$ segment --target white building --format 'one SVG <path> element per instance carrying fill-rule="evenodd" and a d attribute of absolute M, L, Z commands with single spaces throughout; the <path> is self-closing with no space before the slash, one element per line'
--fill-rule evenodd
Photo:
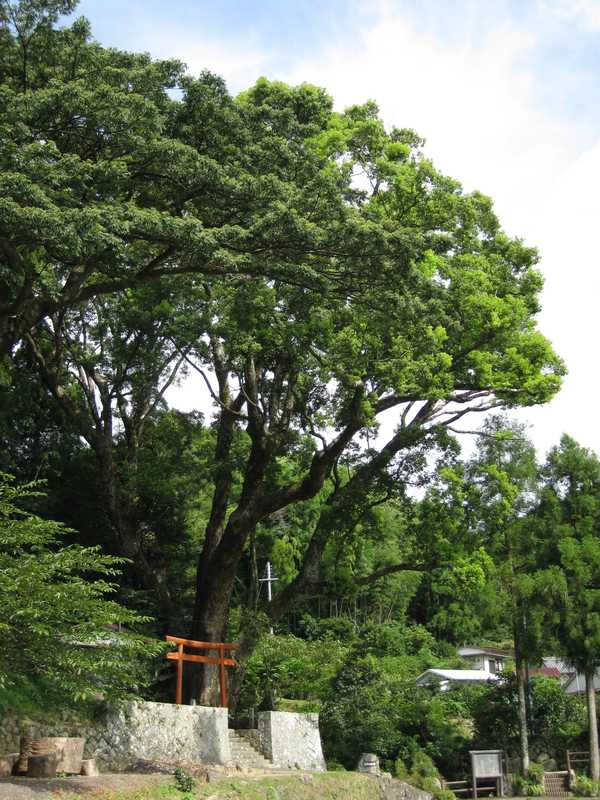
<path fill-rule="evenodd" d="M 498 680 L 499 676 L 484 670 L 476 669 L 444 669 L 432 668 L 427 670 L 417 677 L 416 682 L 416 686 L 425 687 L 436 688 L 442 691 L 447 691 L 454 686 L 494 682 Z"/>
<path fill-rule="evenodd" d="M 469 662 L 472 668 L 477 670 L 481 670 L 487 673 L 496 675 L 504 670 L 507 661 L 512 655 L 508 652 L 494 648 L 471 646 L 462 646 L 458 648 L 458 655 Z"/>
<path fill-rule="evenodd" d="M 494 682 L 499 679 L 499 675 L 506 666 L 506 662 L 511 654 L 496 648 L 469 646 L 460 646 L 457 654 L 470 663 L 470 669 L 446 669 L 430 668 L 416 678 L 416 685 L 437 688 L 441 691 L 447 691 L 453 686 Z"/>

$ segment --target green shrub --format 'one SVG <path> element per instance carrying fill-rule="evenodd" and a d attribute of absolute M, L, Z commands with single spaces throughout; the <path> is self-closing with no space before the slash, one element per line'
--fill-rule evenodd
<path fill-rule="evenodd" d="M 457 800 L 457 796 L 452 790 L 445 788 L 440 788 L 438 787 L 431 792 L 434 796 L 435 800 Z"/>
<path fill-rule="evenodd" d="M 196 782 L 192 775 L 182 768 L 176 768 L 173 774 L 176 786 L 179 791 L 183 793 L 190 793 L 195 789 Z"/>
<path fill-rule="evenodd" d="M 526 778 L 520 775 L 516 776 L 515 781 L 515 786 L 517 794 L 523 796 L 541 796 L 544 794 L 543 779 L 543 772 L 541 783 L 536 777 L 530 777 Z"/>
<path fill-rule="evenodd" d="M 327 770 L 330 771 L 346 771 L 346 767 L 343 764 L 333 759 L 326 762 Z"/>
<path fill-rule="evenodd" d="M 576 779 L 571 788 L 573 794 L 577 796 L 586 797 L 596 797 L 600 795 L 600 782 L 596 781 L 589 777 L 584 775 L 577 775 Z"/>
<path fill-rule="evenodd" d="M 332 681 L 329 695 L 323 705 L 320 720 L 326 757 L 339 761 L 350 769 L 354 768 L 361 752 L 374 752 L 397 773 L 401 767 L 394 768 L 394 763 L 398 758 L 410 767 L 410 772 L 423 777 L 438 777 L 437 766 L 449 777 L 461 774 L 467 762 L 471 739 L 460 719 L 458 721 L 446 712 L 444 702 L 424 691 L 415 690 L 414 679 L 400 679 L 381 670 L 381 659 L 370 657 L 359 659 L 351 655 Z"/>
<path fill-rule="evenodd" d="M 98 547 L 84 547 L 68 542 L 71 531 L 58 522 L 44 519 L 24 510 L 22 506 L 39 494 L 39 484 L 17 485 L 11 477 L 0 473 L 0 633 L 3 641 L 0 656 L 0 687 L 26 690 L 34 685 L 45 686 L 53 693 L 60 694 L 75 702 L 93 699 L 100 691 L 107 699 L 118 699 L 151 682 L 154 676 L 153 658 L 165 652 L 164 643 L 131 633 L 120 632 L 120 624 L 130 630 L 148 620 L 110 599 L 116 588 L 114 579 L 125 559 L 102 554 Z"/>
<path fill-rule="evenodd" d="M 533 762 L 529 764 L 528 779 L 538 784 L 543 784 L 544 780 L 544 769 L 543 765 L 536 762 Z"/>
<path fill-rule="evenodd" d="M 333 639 L 328 639 L 326 643 L 318 640 L 310 641 L 290 636 L 264 636 L 247 663 L 238 706 L 242 709 L 257 707 L 267 698 L 285 697 L 288 703 L 295 700 L 302 700 L 318 703 L 327 694 L 330 682 L 346 656 L 348 650 L 341 643 Z"/>
<path fill-rule="evenodd" d="M 437 791 L 441 790 L 441 779 L 432 776 L 426 777 L 420 777 L 416 775 L 416 780 L 409 780 L 409 782 L 427 792 L 433 794 Z"/>
<path fill-rule="evenodd" d="M 439 779 L 439 772 L 432 759 L 424 750 L 418 750 L 413 754 L 412 765 L 412 774 L 424 779 L 429 778 Z"/>
<path fill-rule="evenodd" d="M 314 620 L 314 625 L 311 631 L 308 627 L 305 634 L 306 638 L 321 639 L 331 639 L 348 644 L 352 643 L 356 638 L 356 625 L 352 620 L 346 617 L 333 617 L 320 620 Z"/>
<path fill-rule="evenodd" d="M 409 772 L 404 762 L 400 758 L 396 759 L 394 766 L 394 771 L 395 777 L 432 794 L 435 800 L 456 800 L 456 796 L 452 790 L 443 787 L 443 781 L 430 756 L 424 751 L 419 749 L 413 753 L 413 770 Z"/>
<path fill-rule="evenodd" d="M 395 759 L 394 766 L 394 777 L 401 780 L 408 781 L 410 774 L 403 760 L 399 757 Z"/>

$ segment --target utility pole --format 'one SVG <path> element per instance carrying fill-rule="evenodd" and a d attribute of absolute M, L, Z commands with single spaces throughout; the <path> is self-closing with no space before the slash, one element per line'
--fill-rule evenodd
<path fill-rule="evenodd" d="M 274 575 L 270 561 L 267 561 L 266 568 L 265 577 L 259 579 L 259 582 L 265 582 L 267 585 L 267 597 L 269 605 L 271 604 L 272 600 L 272 583 L 278 579 Z M 272 635 L 274 631 L 272 626 L 270 626 L 270 634 Z"/>

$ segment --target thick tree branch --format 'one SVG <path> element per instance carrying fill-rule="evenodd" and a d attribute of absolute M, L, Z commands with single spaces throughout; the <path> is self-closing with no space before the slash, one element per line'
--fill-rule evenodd
<path fill-rule="evenodd" d="M 368 575 L 354 579 L 354 585 L 359 586 L 369 585 L 384 577 L 401 572 L 424 572 L 427 568 L 426 564 L 396 564 L 387 566 L 379 569 Z"/>

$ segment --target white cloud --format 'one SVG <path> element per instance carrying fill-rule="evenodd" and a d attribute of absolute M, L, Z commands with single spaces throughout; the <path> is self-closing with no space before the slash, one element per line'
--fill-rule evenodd
<path fill-rule="evenodd" d="M 426 150 L 441 169 L 461 179 L 467 189 L 478 188 L 493 195 L 504 223 L 512 231 L 523 234 L 523 213 L 534 196 L 544 196 L 557 171 L 564 169 L 571 157 L 568 130 L 560 124 L 546 119 L 534 109 L 531 73 L 518 64 L 527 58 L 534 42 L 531 36 L 509 29 L 490 33 L 478 46 L 446 44 L 427 34 L 415 32 L 407 22 L 389 12 L 358 41 L 326 52 L 321 60 L 299 64 L 287 78 L 294 82 L 309 80 L 325 86 L 333 95 L 339 107 L 371 98 L 377 100 L 386 123 L 415 128 L 427 141 Z"/>
<path fill-rule="evenodd" d="M 234 36 L 227 40 L 203 37 L 194 31 L 185 31 L 175 28 L 170 28 L 165 31 L 157 31 L 155 27 L 148 27 L 143 33 L 143 44 L 145 49 L 151 52 L 154 58 L 176 58 L 186 64 L 189 72 L 196 77 L 202 70 L 208 70 L 224 78 L 231 92 L 236 93 L 252 85 L 256 79 L 269 71 L 269 55 L 251 34 L 242 39 Z"/>
<path fill-rule="evenodd" d="M 223 47 L 213 44 L 190 42 L 179 42 L 177 49 L 178 57 L 187 64 L 189 71 L 196 76 L 203 70 L 209 70 L 225 78 L 229 88 L 234 94 L 252 85 L 259 77 L 267 72 L 267 59 L 264 52 L 252 45 L 246 45 Z"/>

